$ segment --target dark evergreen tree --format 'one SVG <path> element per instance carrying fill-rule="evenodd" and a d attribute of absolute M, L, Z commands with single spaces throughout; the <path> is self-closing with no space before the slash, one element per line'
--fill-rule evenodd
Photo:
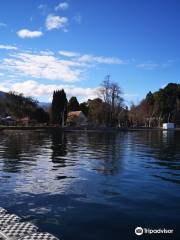
<path fill-rule="evenodd" d="M 71 111 L 79 111 L 80 110 L 79 103 L 76 97 L 72 96 L 69 101 L 68 105 L 68 109 L 69 113 Z"/>
<path fill-rule="evenodd" d="M 54 91 L 53 95 L 52 106 L 52 122 L 56 124 L 60 124 L 62 127 L 66 123 L 67 115 L 67 100 L 65 91 L 62 89 L 63 90 L 58 90 Z"/>

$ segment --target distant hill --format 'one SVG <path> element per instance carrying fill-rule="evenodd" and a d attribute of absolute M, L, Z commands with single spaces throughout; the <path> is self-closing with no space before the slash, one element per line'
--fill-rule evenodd
<path fill-rule="evenodd" d="M 38 102 L 38 105 L 44 109 L 45 110 L 46 110 L 50 107 L 51 103 L 45 102 Z"/>
<path fill-rule="evenodd" d="M 4 99 L 6 97 L 6 93 L 1 91 L 0 92 L 0 99 Z"/>
<path fill-rule="evenodd" d="M 0 92 L 0 102 L 4 102 L 6 99 L 6 93 L 1 91 Z"/>
<path fill-rule="evenodd" d="M 44 109 L 47 110 L 50 106 L 51 103 L 45 102 L 38 102 L 38 105 Z M 5 99 L 6 97 L 6 92 L 0 91 L 0 99 L 1 101 Z"/>
<path fill-rule="evenodd" d="M 39 123 L 45 123 L 49 121 L 49 119 L 48 108 L 44 108 L 48 105 L 45 103 L 37 103 L 35 99 L 24 96 L 22 94 L 14 93 L 10 93 L 8 94 L 4 92 L 0 91 L 0 116 L 3 117 L 8 115 L 15 119 L 19 119 L 27 115 L 30 119 L 35 121 Z"/>

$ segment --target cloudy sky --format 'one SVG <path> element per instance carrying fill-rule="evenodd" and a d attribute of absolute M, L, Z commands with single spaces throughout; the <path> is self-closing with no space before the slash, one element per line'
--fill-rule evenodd
<path fill-rule="evenodd" d="M 154 91 L 164 86 L 169 82 L 180 83 L 180 0 L 104 0 L 100 1 L 92 0 L 69 0 L 65 1 L 53 0 L 0 0 L 0 90 L 22 92 L 26 95 L 34 96 L 40 101 L 50 101 L 54 89 L 64 88 L 68 96 L 77 96 L 80 101 L 95 97 L 97 93 L 97 88 L 107 74 L 111 74 L 111 79 L 119 83 L 123 91 L 127 105 L 132 101 L 137 102 L 144 97 L 149 90 Z"/>

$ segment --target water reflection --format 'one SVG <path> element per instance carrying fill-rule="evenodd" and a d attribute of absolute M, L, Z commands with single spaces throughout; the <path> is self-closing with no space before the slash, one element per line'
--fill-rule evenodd
<path fill-rule="evenodd" d="M 34 156 L 39 153 L 40 150 L 43 145 L 45 140 L 44 136 L 40 133 L 37 132 L 35 135 L 31 132 L 28 132 L 25 134 L 22 132 L 7 131 L 6 133 L 1 134 L 0 158 L 3 165 L 3 171 L 6 172 L 19 172 L 25 168 L 29 167 L 35 164 L 35 160 Z"/>
<path fill-rule="evenodd" d="M 175 131 L 173 130 L 171 131 L 163 131 L 162 134 L 163 142 L 166 143 L 173 142 L 174 140 L 175 135 Z"/>
<path fill-rule="evenodd" d="M 117 134 L 97 133 L 75 133 L 53 132 L 49 133 L 43 132 L 17 132 L 9 131 L 1 135 L 0 158 L 0 162 L 2 165 L 2 172 L 16 173 L 23 171 L 33 171 L 34 166 L 38 166 L 41 158 L 46 165 L 47 166 L 42 167 L 49 171 L 54 170 L 58 172 L 63 172 L 67 168 L 72 173 L 72 170 L 76 168 L 83 168 L 87 170 L 96 171 L 105 175 L 118 175 L 123 167 L 125 157 L 129 154 L 135 158 L 141 158 L 145 161 L 141 162 L 151 168 L 156 164 L 167 169 L 177 171 L 180 167 L 179 163 L 180 159 L 180 143 L 179 141 L 180 133 L 172 131 L 151 131 L 135 133 L 121 133 Z M 66 178 L 65 174 L 58 175 L 54 178 L 61 180 Z M 175 172 L 170 173 L 175 176 L 180 176 Z M 72 178 L 77 174 L 72 174 L 71 178 Z M 58 169 L 63 168 L 63 171 Z"/>
<path fill-rule="evenodd" d="M 119 134 L 96 133 L 95 136 L 92 132 L 92 134 L 87 134 L 88 138 L 89 156 L 90 158 L 94 158 L 96 161 L 91 163 L 92 164 L 91 168 L 97 171 L 106 175 L 114 175 L 118 174 L 121 168 L 122 163 L 125 149 L 124 144 L 126 140 L 126 133 L 122 133 L 120 138 Z"/>
<path fill-rule="evenodd" d="M 148 168 L 152 169 L 154 168 L 159 170 L 155 172 L 153 172 L 153 176 L 157 178 L 177 184 L 180 183 L 180 143 L 179 138 L 180 140 L 180 132 L 170 131 L 148 131 L 141 134 L 136 134 L 133 141 L 136 146 L 138 146 L 136 150 L 139 156 L 140 157 L 141 157 L 145 160 L 144 163 Z M 157 167 L 154 166 L 156 165 Z"/>
<path fill-rule="evenodd" d="M 56 131 L 57 132 L 53 132 L 50 136 L 51 136 L 51 140 L 52 146 L 51 144 L 52 154 L 52 162 L 56 163 L 60 163 L 64 162 L 65 164 L 64 158 L 61 158 L 67 155 L 67 140 L 66 136 L 64 132 Z"/>

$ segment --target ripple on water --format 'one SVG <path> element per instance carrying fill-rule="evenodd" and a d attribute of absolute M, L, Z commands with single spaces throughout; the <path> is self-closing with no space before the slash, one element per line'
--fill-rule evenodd
<path fill-rule="evenodd" d="M 106 240 L 119 235 L 119 228 L 121 228 L 122 236 L 124 231 L 139 223 L 144 223 L 148 226 L 152 225 L 155 217 L 157 226 L 163 226 L 166 222 L 166 218 L 173 222 L 174 227 L 179 225 L 180 218 L 176 211 L 180 208 L 179 202 L 180 194 L 179 186 L 180 182 L 180 152 L 179 131 L 169 135 L 156 131 L 112 133 L 71 133 L 31 131 L 8 131 L 1 134 L 0 157 L 0 186 L 1 190 L 0 201 L 1 205 L 26 218 L 37 223 L 46 230 L 63 237 L 65 240 L 85 238 L 95 240 L 102 239 Z"/>

